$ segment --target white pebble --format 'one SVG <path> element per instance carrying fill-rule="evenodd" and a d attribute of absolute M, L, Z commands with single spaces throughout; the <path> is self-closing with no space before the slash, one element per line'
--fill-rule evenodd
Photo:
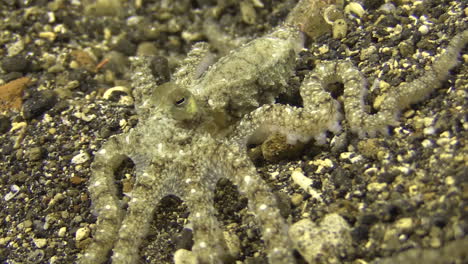
<path fill-rule="evenodd" d="M 40 249 L 40 248 L 44 248 L 47 244 L 47 239 L 43 238 L 34 238 L 33 241 L 36 247 Z"/>
<path fill-rule="evenodd" d="M 429 33 L 429 27 L 426 25 L 421 25 L 418 29 L 419 32 L 423 35 L 425 35 Z"/>
<path fill-rule="evenodd" d="M 423 143 L 421 143 L 424 148 L 429 148 L 433 146 L 433 142 L 431 140 L 427 139 L 426 139 L 421 142 Z"/>
<path fill-rule="evenodd" d="M 58 232 L 58 236 L 61 237 L 65 237 L 67 229 L 66 227 L 61 227 Z"/>
<path fill-rule="evenodd" d="M 413 226 L 413 222 L 412 218 L 408 217 L 404 218 L 402 218 L 396 221 L 395 226 L 398 230 L 402 231 L 402 232 L 411 230 Z"/>
<path fill-rule="evenodd" d="M 319 226 L 310 220 L 308 219 L 303 219 L 292 225 L 289 231 L 289 236 L 295 247 L 301 254 L 308 263 L 339 263 L 338 261 L 341 253 L 350 249 L 352 245 L 351 229 L 345 219 L 344 219 L 339 215 L 335 213 L 324 216 Z M 327 262 L 322 259 L 321 258 L 326 250 L 327 254 Z"/>
<path fill-rule="evenodd" d="M 80 241 L 86 239 L 90 234 L 90 229 L 87 227 L 82 227 L 84 228 L 80 228 L 76 231 L 75 238 L 76 241 Z"/>
<path fill-rule="evenodd" d="M 174 253 L 174 257 L 173 259 L 175 264 L 193 264 L 198 263 L 195 256 L 192 252 L 185 249 L 179 249 Z"/>
<path fill-rule="evenodd" d="M 71 161 L 72 164 L 81 164 L 89 160 L 90 158 L 89 153 L 88 155 L 85 151 L 74 156 Z"/>
<path fill-rule="evenodd" d="M 371 192 L 379 192 L 383 191 L 387 187 L 387 183 L 382 183 L 374 182 L 367 185 L 367 190 Z"/>

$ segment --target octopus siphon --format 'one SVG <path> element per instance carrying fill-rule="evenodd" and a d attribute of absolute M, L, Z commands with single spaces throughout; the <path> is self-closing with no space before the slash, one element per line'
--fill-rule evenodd
<path fill-rule="evenodd" d="M 137 263 L 139 259 L 139 248 L 146 235 L 157 204 L 167 195 L 175 195 L 185 201 L 190 211 L 189 219 L 193 232 L 194 244 L 191 251 L 197 263 L 223 263 L 229 253 L 213 203 L 215 185 L 221 177 L 233 182 L 248 199 L 248 208 L 255 215 L 261 230 L 269 263 L 295 263 L 292 242 L 288 235 L 288 225 L 281 215 L 275 197 L 257 171 L 248 154 L 247 145 L 264 140 L 275 132 L 285 136 L 289 144 L 313 140 L 322 142 L 327 131 L 340 132 L 340 120 L 345 119 L 351 131 L 362 137 L 384 132 L 389 125 L 394 125 L 401 110 L 426 97 L 445 79 L 450 69 L 456 65 L 458 55 L 468 40 L 468 31 L 463 32 L 453 38 L 446 50 L 420 78 L 396 87 L 381 96 L 385 102 L 376 114 L 368 114 L 364 110 L 366 79 L 349 61 L 331 61 L 319 63 L 305 78 L 300 88 L 303 107 L 275 104 L 275 98 L 286 91 L 288 78 L 292 75 L 297 54 L 302 48 L 301 20 L 293 10 L 284 23 L 273 31 L 238 48 L 203 71 L 198 66 L 207 58 L 207 44 L 196 44 L 170 82 L 158 86 L 151 72 L 149 58 L 139 57 L 133 59 L 134 72 L 132 78 L 136 110 L 140 119 L 138 125 L 126 133 L 111 137 L 95 155 L 89 186 L 93 207 L 97 220 L 92 244 L 84 251 L 79 263 L 104 263 L 111 258 L 113 263 Z M 113 173 L 126 158 L 130 158 L 135 165 L 136 180 L 126 209 L 122 208 Z M 344 87 L 343 101 L 345 113 L 341 114 L 339 104 L 325 88 L 331 82 L 342 82 Z M 312 1 L 300 1 L 297 8 L 301 8 Z"/>

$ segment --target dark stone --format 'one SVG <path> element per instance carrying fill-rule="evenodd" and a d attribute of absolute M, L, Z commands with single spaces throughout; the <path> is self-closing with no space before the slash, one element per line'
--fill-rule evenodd
<path fill-rule="evenodd" d="M 14 174 L 11 177 L 11 181 L 18 184 L 22 184 L 26 182 L 26 181 L 29 177 L 27 173 L 23 172 L 18 172 L 20 173 Z"/>
<path fill-rule="evenodd" d="M 19 72 L 11 72 L 9 73 L 8 73 L 2 76 L 2 78 L 6 83 L 22 77 L 23 77 L 23 74 Z"/>
<path fill-rule="evenodd" d="M 313 180 L 312 185 L 311 183 L 311 187 L 313 187 L 315 189 L 321 190 L 323 185 L 321 180 Z"/>
<path fill-rule="evenodd" d="M 392 171 L 390 172 L 385 172 L 378 175 L 378 182 L 381 183 L 385 183 L 390 184 L 394 181 L 398 174 L 398 172 L 396 171 Z"/>
<path fill-rule="evenodd" d="M 360 220 L 361 224 L 367 225 L 371 225 L 377 222 L 378 221 L 378 217 L 374 214 L 366 214 L 362 216 Z"/>
<path fill-rule="evenodd" d="M 213 0 L 196 0 L 195 3 L 198 7 L 203 7 L 216 5 L 217 1 Z"/>
<path fill-rule="evenodd" d="M 385 27 L 394 27 L 398 24 L 400 24 L 400 20 L 396 17 L 393 15 L 390 14 L 385 16 L 384 17 L 380 22 L 379 25 Z M 384 28 L 380 28 L 382 31 L 383 35 L 387 35 L 388 33 L 384 31 Z"/>
<path fill-rule="evenodd" d="M 135 54 L 137 49 L 137 46 L 126 38 L 120 38 L 114 45 L 114 50 L 115 50 L 124 54 L 128 56 L 131 56 Z"/>
<path fill-rule="evenodd" d="M 369 237 L 369 229 L 370 229 L 368 225 L 362 225 L 358 226 L 351 231 L 351 235 L 354 241 L 361 242 L 359 241 L 367 240 Z"/>
<path fill-rule="evenodd" d="M 383 0 L 364 0 L 363 3 L 365 9 L 373 10 L 378 8 L 386 2 Z"/>
<path fill-rule="evenodd" d="M 73 70 L 70 72 L 69 79 L 71 80 L 75 80 L 79 81 L 80 86 L 75 89 L 78 91 L 80 91 L 85 93 L 89 93 L 97 89 L 98 85 L 97 86 L 97 81 L 93 79 L 91 75 L 83 69 L 76 69 L 78 70 Z"/>
<path fill-rule="evenodd" d="M 151 59 L 151 69 L 152 73 L 155 78 L 158 85 L 169 81 L 170 79 L 170 75 L 171 75 L 167 58 L 160 56 L 156 56 Z"/>
<path fill-rule="evenodd" d="M 13 151 L 14 150 L 13 146 L 14 146 L 12 142 L 8 142 L 10 143 L 4 144 L 3 143 L 2 148 L 0 148 L 0 154 L 6 156 L 6 155 L 10 155 Z M 10 156 L 10 158 L 14 158 L 14 156 Z"/>
<path fill-rule="evenodd" d="M 343 188 L 347 189 L 351 188 L 352 184 L 352 178 L 351 174 L 348 170 L 344 170 L 344 169 L 337 167 L 339 168 L 334 169 L 332 173 L 331 174 L 331 179 L 333 183 L 336 188 Z"/>
<path fill-rule="evenodd" d="M 6 57 L 1 61 L 1 65 L 3 69 L 7 72 L 26 72 L 30 63 L 24 56 L 20 55 L 16 55 L 11 57 Z"/>
<path fill-rule="evenodd" d="M 276 201 L 277 199 L 278 208 L 280 211 L 281 216 L 286 219 L 291 213 L 291 202 L 289 196 L 285 193 L 275 193 Z"/>
<path fill-rule="evenodd" d="M 174 240 L 176 249 L 182 249 L 191 250 L 192 247 L 194 242 L 193 241 L 193 234 L 191 229 L 184 228 L 175 238 Z"/>
<path fill-rule="evenodd" d="M 447 216 L 443 215 L 436 215 L 432 220 L 433 224 L 438 227 L 441 228 L 445 227 L 446 226 L 448 221 Z"/>
<path fill-rule="evenodd" d="M 382 216 L 382 221 L 387 222 L 394 222 L 397 217 L 401 212 L 402 211 L 401 208 L 395 205 L 390 204 L 383 209 Z"/>
<path fill-rule="evenodd" d="M 249 256 L 245 258 L 244 263 L 247 264 L 264 264 L 269 262 L 265 259 L 266 258 L 261 256 L 251 257 Z"/>
<path fill-rule="evenodd" d="M 50 109 L 55 105 L 57 101 L 57 97 L 55 93 L 51 91 L 41 91 L 34 94 L 28 99 L 24 102 L 23 107 L 23 115 L 25 119 L 30 120 L 41 115 L 45 112 Z"/>
<path fill-rule="evenodd" d="M 16 2 L 16 0 L 4 0 L 1 2 L 9 6 L 13 6 L 11 7 L 15 6 Z"/>
<path fill-rule="evenodd" d="M 43 250 L 37 249 L 35 250 L 30 252 L 27 257 L 27 262 L 30 263 L 41 263 L 44 258 L 45 254 Z"/>
<path fill-rule="evenodd" d="M 10 122 L 9 118 L 8 118 L 4 116 L 0 116 L 0 134 L 1 134 L 5 133 L 10 130 L 11 126 L 11 122 Z"/>

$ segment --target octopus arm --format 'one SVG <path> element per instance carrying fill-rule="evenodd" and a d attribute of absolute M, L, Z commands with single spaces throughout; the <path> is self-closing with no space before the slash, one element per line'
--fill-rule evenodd
<path fill-rule="evenodd" d="M 216 183 L 221 174 L 214 166 L 205 166 L 211 162 L 205 161 L 203 166 L 187 166 L 185 170 L 180 172 L 183 175 L 185 175 L 183 197 L 187 204 L 191 209 L 189 219 L 192 226 L 194 238 L 194 244 L 192 248 L 193 255 L 196 256 L 199 263 L 225 263 L 229 257 L 228 249 L 224 240 L 223 231 L 216 217 L 216 210 L 214 207 L 214 191 Z"/>
<path fill-rule="evenodd" d="M 131 263 L 138 263 L 139 257 L 139 250 L 141 243 L 147 234 L 151 222 L 153 218 L 155 208 L 161 199 L 168 194 L 168 188 L 162 184 L 165 173 L 161 170 L 162 166 L 153 164 L 136 177 L 136 181 L 131 194 L 131 199 L 129 203 L 126 215 L 122 223 L 118 233 L 118 239 L 113 249 L 112 263 L 116 264 Z"/>
<path fill-rule="evenodd" d="M 458 57 L 463 48 L 465 47 L 468 41 L 468 29 L 453 37 L 446 49 L 434 62 L 431 69 L 427 71 L 420 77 L 411 82 L 401 84 L 393 89 L 391 89 L 385 93 L 380 98 L 384 103 L 376 115 L 366 120 L 363 124 L 370 131 L 378 130 L 385 126 L 385 121 L 391 121 L 396 122 L 398 116 L 401 111 L 413 104 L 421 101 L 428 97 L 433 91 L 440 87 L 442 82 L 447 78 L 449 71 L 459 63 Z M 355 124 L 356 129 L 360 124 Z"/>
<path fill-rule="evenodd" d="M 431 69 L 427 71 L 420 77 L 409 83 L 403 83 L 398 86 L 388 90 L 376 99 L 383 103 L 379 110 L 376 114 L 370 115 L 364 111 L 363 102 L 363 96 L 366 91 L 366 86 L 362 76 L 359 74 L 357 69 L 350 65 L 339 64 L 336 68 L 336 75 L 341 75 L 345 85 L 344 92 L 344 105 L 346 113 L 346 118 L 352 131 L 356 133 L 361 137 L 366 135 L 375 136 L 377 132 L 384 134 L 388 134 L 388 126 L 398 124 L 398 117 L 401 111 L 409 107 L 410 105 L 421 101 L 428 97 L 433 91 L 440 87 L 441 83 L 446 79 L 450 69 L 454 67 L 459 63 L 458 58 L 459 54 L 468 41 L 468 29 L 452 38 L 445 52 L 438 57 L 433 64 Z"/>
<path fill-rule="evenodd" d="M 114 171 L 128 155 L 123 150 L 126 144 L 122 135 L 111 137 L 96 154 L 95 159 L 92 165 L 92 173 L 89 182 L 89 190 L 93 204 L 93 208 L 96 213 L 98 218 L 93 236 L 93 243 L 89 245 L 80 260 L 80 264 L 104 263 L 107 259 L 108 253 L 112 248 L 116 240 L 123 216 L 123 210 L 120 205 L 114 178 Z"/>
<path fill-rule="evenodd" d="M 304 108 L 275 104 L 262 106 L 251 112 L 242 119 L 235 133 L 238 139 L 251 143 L 261 143 L 269 134 L 278 133 L 285 135 L 289 144 L 293 144 L 297 141 L 307 142 L 313 137 L 321 144 L 324 140 L 324 132 L 328 130 L 337 133 L 340 129 L 339 123 L 341 116 L 339 110 L 339 103 L 326 91 L 329 84 L 335 82 L 340 82 L 344 84 L 343 101 L 345 118 L 349 125 L 352 132 L 356 133 L 361 137 L 368 136 L 375 136 L 377 132 L 386 134 L 389 126 L 398 124 L 398 116 L 401 111 L 411 105 L 424 99 L 433 91 L 438 88 L 443 80 L 447 77 L 449 70 L 458 64 L 458 56 L 461 51 L 468 41 L 468 31 L 464 31 L 453 38 L 450 42 L 446 50 L 434 63 L 431 69 L 426 72 L 419 78 L 409 83 L 402 84 L 381 95 L 382 105 L 377 114 L 369 114 L 365 111 L 364 98 L 367 92 L 367 80 L 351 62 L 338 60 L 321 62 L 316 67 L 304 80 L 300 90 L 304 104 Z"/>
<path fill-rule="evenodd" d="M 296 107 L 288 105 L 274 104 L 264 105 L 251 112 L 242 119 L 239 126 L 235 132 L 238 139 L 243 140 L 250 144 L 254 144 L 262 142 L 272 133 L 279 133 L 285 136 L 289 144 L 294 144 L 298 141 L 307 142 L 314 137 L 319 143 L 323 143 L 326 130 L 337 132 L 340 130 L 339 121 L 341 117 L 339 110 L 339 104 L 324 88 L 324 81 L 331 78 L 323 78 L 329 67 L 334 68 L 334 65 L 319 65 L 315 71 L 306 77 L 300 88 L 301 96 L 305 107 Z"/>
<path fill-rule="evenodd" d="M 131 61 L 132 65 L 132 71 L 133 73 L 131 77 L 132 83 L 132 93 L 135 100 L 135 108 L 141 120 L 147 119 L 153 109 L 158 106 L 154 100 L 155 95 L 158 91 L 158 87 L 156 79 L 151 71 L 151 57 L 145 57 L 141 56 L 139 57 L 133 57 Z"/>
<path fill-rule="evenodd" d="M 232 145 L 227 144 L 221 146 L 220 149 L 224 154 L 222 160 L 217 164 L 223 164 L 222 169 L 223 175 L 232 180 L 234 184 L 238 186 L 240 192 L 246 194 L 249 202 L 249 209 L 255 214 L 260 226 L 262 227 L 262 237 L 265 243 L 269 263 L 275 264 L 286 263 L 295 263 L 295 259 L 292 255 L 291 243 L 288 236 L 288 227 L 281 215 L 279 211 L 277 202 L 270 189 L 257 173 L 255 167 L 246 154 L 239 157 L 240 149 Z"/>

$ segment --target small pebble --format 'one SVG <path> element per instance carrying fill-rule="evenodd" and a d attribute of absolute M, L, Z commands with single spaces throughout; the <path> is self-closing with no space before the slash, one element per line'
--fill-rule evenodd
<path fill-rule="evenodd" d="M 20 191 L 20 187 L 16 185 L 12 185 L 10 188 L 10 192 L 9 192 L 4 196 L 4 200 L 7 201 L 8 201 L 14 198 Z"/>
<path fill-rule="evenodd" d="M 25 57 L 20 55 L 16 55 L 16 56 L 9 57 L 5 57 L 1 62 L 1 66 L 4 71 L 9 72 L 25 72 L 27 71 L 30 64 L 30 63 Z"/>
<path fill-rule="evenodd" d="M 448 176 L 445 180 L 445 184 L 450 186 L 455 184 L 456 181 L 455 180 L 452 176 Z"/>
<path fill-rule="evenodd" d="M 289 230 L 289 235 L 295 247 L 301 254 L 308 263 L 340 263 L 333 261 L 338 261 L 340 254 L 350 249 L 352 245 L 351 230 L 346 220 L 336 213 L 325 215 L 319 226 L 310 220 L 306 219 L 301 220 L 293 224 Z"/>
<path fill-rule="evenodd" d="M 240 255 L 241 251 L 241 243 L 239 238 L 236 234 L 232 232 L 224 231 L 223 234 L 224 238 L 230 254 L 232 256 L 237 257 Z"/>
<path fill-rule="evenodd" d="M 413 227 L 414 222 L 413 221 L 411 218 L 407 217 L 406 218 L 402 218 L 396 221 L 395 226 L 398 229 L 403 232 L 410 231 Z"/>
<path fill-rule="evenodd" d="M 292 172 L 291 177 L 294 183 L 295 183 L 300 186 L 300 187 L 314 198 L 318 200 L 318 201 L 322 201 L 321 194 L 315 190 L 312 186 L 313 182 L 311 178 L 306 177 L 301 171 L 297 170 L 296 170 Z"/>
<path fill-rule="evenodd" d="M 194 264 L 198 263 L 195 256 L 191 251 L 184 249 L 179 249 L 174 253 L 174 257 L 173 259 L 175 264 Z"/>
<path fill-rule="evenodd" d="M 429 33 L 429 27 L 427 25 L 423 25 L 419 27 L 418 30 L 422 35 L 425 35 Z"/>
<path fill-rule="evenodd" d="M 293 194 L 291 198 L 291 202 L 294 207 L 295 207 L 299 206 L 302 202 L 303 200 L 303 196 L 300 194 L 299 194 L 295 193 L 297 194 Z"/>
<path fill-rule="evenodd" d="M 75 238 L 76 241 L 81 241 L 89 237 L 90 233 L 90 229 L 87 227 L 82 227 L 84 228 L 80 228 L 76 231 Z"/>
<path fill-rule="evenodd" d="M 433 248 L 439 248 L 441 246 L 441 242 L 439 238 L 434 238 L 436 237 L 430 239 L 430 246 Z"/>
<path fill-rule="evenodd" d="M 66 227 L 61 227 L 58 232 L 58 236 L 61 237 L 65 237 L 67 229 Z"/>
<path fill-rule="evenodd" d="M 36 238 L 34 239 L 33 240 L 33 241 L 36 247 L 39 248 L 44 248 L 47 244 L 47 239 L 43 238 Z"/>
<path fill-rule="evenodd" d="M 24 103 L 23 108 L 23 115 L 25 119 L 30 120 L 41 115 L 45 112 L 50 109 L 55 105 L 57 101 L 57 97 L 55 93 L 51 91 L 45 90 L 47 91 L 40 91 L 35 94 Z"/>
<path fill-rule="evenodd" d="M 30 149 L 26 152 L 27 157 L 32 161 L 36 161 L 41 160 L 45 153 L 45 149 L 44 149 L 41 147 L 34 147 Z"/>
<path fill-rule="evenodd" d="M 351 2 L 345 7 L 344 11 L 347 15 L 348 14 L 352 13 L 356 15 L 360 18 L 362 18 L 366 12 L 360 3 L 356 2 Z"/>
<path fill-rule="evenodd" d="M 387 183 L 382 183 L 374 182 L 367 185 L 367 190 L 371 192 L 381 192 L 386 189 L 387 185 Z"/>
<path fill-rule="evenodd" d="M 89 153 L 83 152 L 76 155 L 71 159 L 71 163 L 74 164 L 80 164 L 84 163 L 90 159 Z"/>

